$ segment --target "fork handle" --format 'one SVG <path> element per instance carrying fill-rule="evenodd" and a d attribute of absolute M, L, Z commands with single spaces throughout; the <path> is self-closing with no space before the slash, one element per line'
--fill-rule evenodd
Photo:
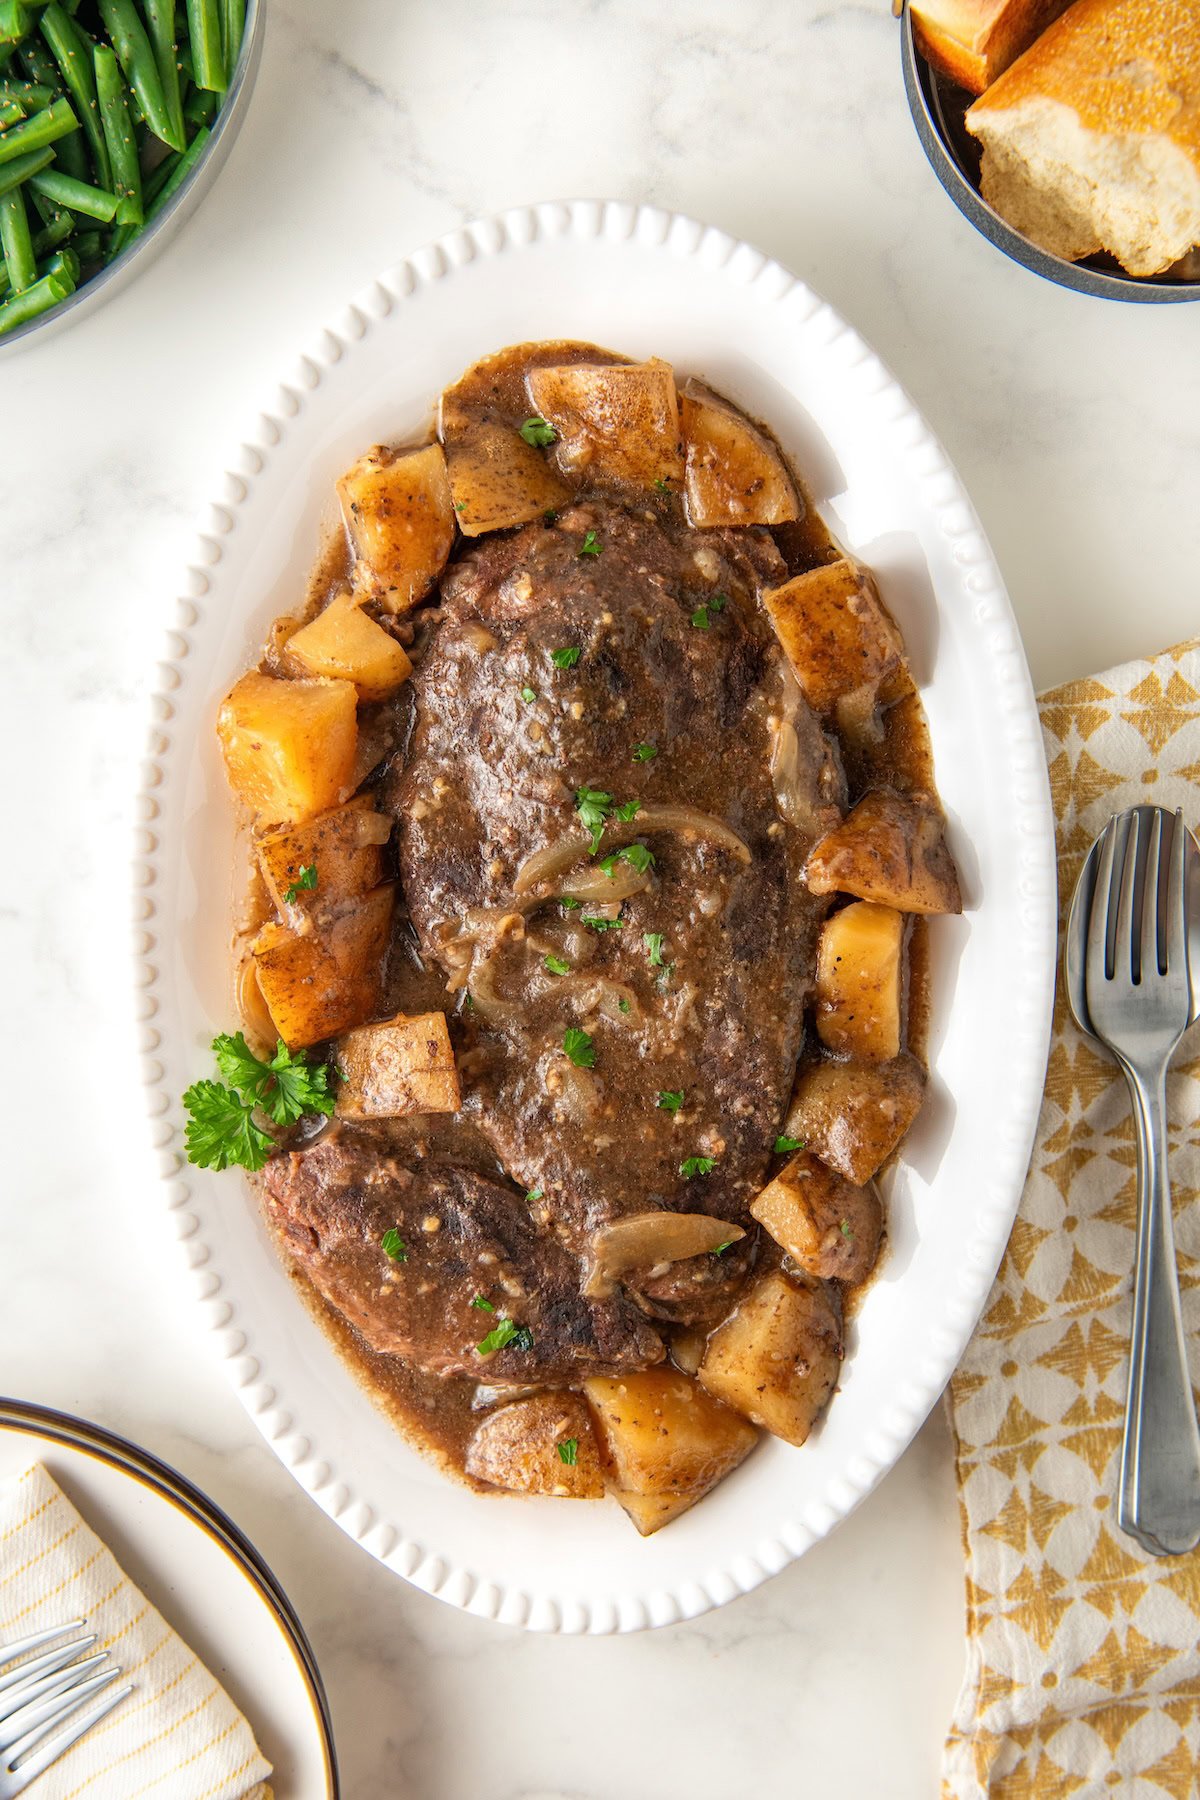
<path fill-rule="evenodd" d="M 1127 1404 L 1122 1447 L 1118 1520 L 1120 1527 L 1153 1555 L 1184 1554 L 1200 1543 L 1200 1438 L 1190 1380 L 1180 1303 L 1168 1168 L 1164 1063 L 1151 1071 L 1122 1063 L 1130 1089 L 1137 1135 L 1137 1242 Z"/>

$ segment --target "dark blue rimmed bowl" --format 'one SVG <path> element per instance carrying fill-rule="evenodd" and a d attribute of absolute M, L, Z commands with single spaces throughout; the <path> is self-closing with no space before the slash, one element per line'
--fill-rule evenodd
<path fill-rule="evenodd" d="M 908 103 L 923 148 L 942 187 L 975 228 L 1008 257 L 1046 279 L 1078 291 L 1113 300 L 1137 303 L 1167 303 L 1200 300 L 1200 282 L 1160 277 L 1133 278 L 1107 259 L 1090 258 L 1076 264 L 1052 255 L 1024 238 L 986 203 L 978 190 L 980 147 L 962 122 L 971 97 L 935 72 L 916 49 L 908 1 L 904 0 L 901 28 L 903 74 Z"/>

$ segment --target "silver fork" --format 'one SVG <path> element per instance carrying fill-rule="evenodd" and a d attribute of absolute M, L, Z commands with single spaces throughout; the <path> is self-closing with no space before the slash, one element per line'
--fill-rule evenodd
<path fill-rule="evenodd" d="M 132 1684 L 103 1694 L 103 1698 L 81 1712 L 80 1708 L 120 1677 L 120 1667 L 104 1668 L 109 1652 L 80 1657 L 97 1641 L 94 1635 L 71 1638 L 67 1643 L 55 1642 L 80 1630 L 84 1622 L 78 1620 L 0 1646 L 0 1800 L 15 1800 L 28 1786 L 133 1691 Z M 25 1656 L 30 1660 L 8 1667 L 18 1658 Z"/>
<path fill-rule="evenodd" d="M 1141 805 L 1113 818 L 1092 850 L 1073 897 L 1065 948 L 1067 993 L 1076 1023 L 1110 1050 L 1129 1083 L 1136 1131 L 1138 1212 L 1129 1374 L 1117 1517 L 1121 1528 L 1154 1555 L 1182 1554 L 1200 1544 L 1200 1438 L 1189 1375 L 1178 1284 L 1167 1154 L 1165 1083 L 1168 1064 L 1194 1013 L 1189 956 L 1188 883 L 1197 855 L 1181 814 Z"/>

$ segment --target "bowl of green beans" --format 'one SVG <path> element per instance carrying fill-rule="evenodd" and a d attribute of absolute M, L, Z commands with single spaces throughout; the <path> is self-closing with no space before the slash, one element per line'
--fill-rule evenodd
<path fill-rule="evenodd" d="M 0 352 L 64 323 L 117 290 L 166 242 L 207 191 L 236 136 L 261 55 L 263 0 L 0 0 Z"/>

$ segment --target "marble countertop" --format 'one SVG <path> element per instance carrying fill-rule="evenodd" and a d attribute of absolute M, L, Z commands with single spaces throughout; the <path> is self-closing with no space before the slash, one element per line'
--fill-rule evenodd
<path fill-rule="evenodd" d="M 462 1616 L 383 1573 L 294 1488 L 242 1413 L 163 1271 L 150 1196 L 133 1182 L 129 1147 L 141 1127 L 127 1018 L 127 860 L 149 672 L 201 498 L 291 345 L 382 265 L 468 217 L 532 199 L 598 194 L 677 207 L 758 243 L 826 295 L 870 340 L 919 402 L 965 478 L 1005 572 L 1039 687 L 1160 647 L 1195 631 L 1195 473 L 1200 434 L 1199 312 L 1109 304 L 1059 289 L 1006 262 L 957 215 L 924 162 L 902 96 L 897 29 L 885 2 L 666 0 L 653 9 L 628 0 L 516 0 L 494 9 L 463 0 L 270 0 L 265 63 L 244 132 L 203 211 L 133 288 L 68 332 L 0 361 L 1 740 L 5 764 L 0 951 L 9 997 L 1 1080 L 26 1123 L 8 1139 L 1 1216 L 0 1387 L 113 1425 L 186 1471 L 242 1524 L 283 1578 L 309 1630 L 333 1701 L 347 1800 L 640 1800 L 667 1795 L 716 1800 L 754 1789 L 914 1800 L 934 1794 L 940 1739 L 962 1668 L 961 1566 L 948 1433 L 937 1414 L 883 1485 L 832 1538 L 755 1594 L 690 1625 L 632 1639 L 583 1641 L 528 1638 Z"/>

